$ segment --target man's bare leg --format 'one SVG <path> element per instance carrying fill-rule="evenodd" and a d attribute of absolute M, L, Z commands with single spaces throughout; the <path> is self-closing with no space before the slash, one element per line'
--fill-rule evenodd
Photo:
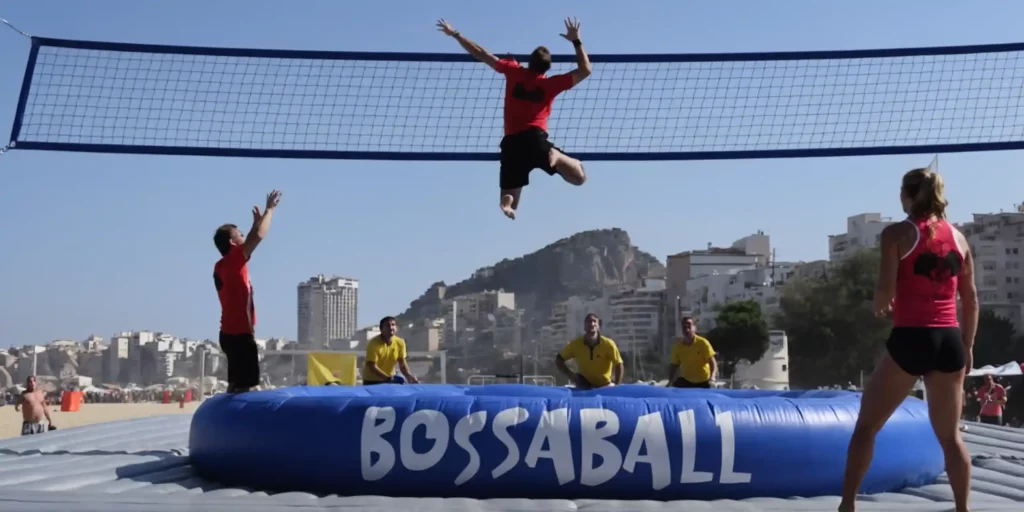
<path fill-rule="evenodd" d="M 578 186 L 582 185 L 587 180 L 582 162 L 566 155 L 556 149 L 552 149 L 549 156 L 549 165 L 556 170 L 561 177 L 568 183 Z"/>
<path fill-rule="evenodd" d="M 522 188 L 517 188 L 513 189 L 501 189 L 500 207 L 503 213 L 509 218 L 514 220 L 519 203 Z"/>
<path fill-rule="evenodd" d="M 552 149 L 549 155 L 549 165 L 556 170 L 561 177 L 568 183 L 579 186 L 583 184 L 586 180 L 586 176 L 584 170 L 583 165 L 579 160 L 569 157 L 557 150 Z M 511 219 L 515 219 L 516 212 L 518 208 L 522 189 L 518 188 L 515 189 L 502 189 L 501 194 L 500 207 L 503 213 Z"/>

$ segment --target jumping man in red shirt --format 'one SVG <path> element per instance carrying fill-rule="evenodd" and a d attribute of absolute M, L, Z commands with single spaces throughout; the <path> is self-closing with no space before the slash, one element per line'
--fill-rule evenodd
<path fill-rule="evenodd" d="M 571 72 L 550 77 L 545 76 L 552 63 L 550 51 L 541 45 L 531 53 L 527 68 L 523 69 L 515 59 L 499 59 L 477 44 L 467 39 L 442 19 L 436 23 L 440 31 L 455 38 L 468 53 L 507 77 L 504 105 L 504 135 L 500 147 L 500 206 L 505 215 L 514 220 L 523 186 L 529 185 L 529 173 L 538 167 L 550 175 L 559 174 L 567 183 L 581 186 L 586 180 L 582 162 L 566 155 L 548 140 L 547 126 L 554 100 L 557 95 L 573 87 L 591 74 L 590 62 L 579 38 L 580 23 L 574 19 L 565 20 L 566 33 L 561 36 L 574 44 L 578 67 Z"/>
<path fill-rule="evenodd" d="M 227 359 L 228 392 L 233 393 L 249 391 L 259 385 L 260 373 L 257 347 L 254 334 L 256 320 L 252 289 L 247 264 L 254 250 L 266 236 L 270 228 L 273 212 L 278 204 L 281 193 L 275 189 L 267 196 L 265 209 L 262 213 L 257 205 L 253 207 L 253 224 L 246 238 L 235 224 L 224 224 L 217 229 L 214 236 L 214 243 L 222 257 L 215 265 L 213 276 L 214 282 L 222 309 L 219 343 Z"/>
<path fill-rule="evenodd" d="M 892 315 L 892 326 L 884 355 L 862 394 L 859 414 L 848 449 L 840 512 L 854 512 L 857 493 L 872 461 L 876 436 L 893 413 L 904 401 L 918 379 L 923 378 L 926 390 L 929 419 L 945 457 L 945 467 L 955 503 L 955 512 L 966 512 L 970 485 L 970 458 L 961 438 L 960 423 L 965 373 L 971 368 L 979 315 L 979 307 L 974 276 L 974 257 L 965 236 L 946 219 L 946 202 L 942 177 L 932 170 L 923 168 L 910 171 L 903 176 L 900 197 L 907 219 L 882 230 L 880 243 L 881 263 L 873 308 L 878 316 Z M 958 294 L 962 305 L 962 324 L 957 312 Z"/>

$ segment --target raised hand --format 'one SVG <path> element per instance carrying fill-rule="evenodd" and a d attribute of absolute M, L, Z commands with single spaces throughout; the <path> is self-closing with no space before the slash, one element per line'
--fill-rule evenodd
<path fill-rule="evenodd" d="M 571 18 L 566 18 L 565 23 L 566 34 L 559 34 L 567 40 L 571 41 L 575 41 L 579 39 L 579 35 L 580 23 L 575 17 Z"/>
<path fill-rule="evenodd" d="M 267 195 L 265 209 L 268 210 L 274 209 L 278 204 L 281 196 L 281 192 L 275 189 Z M 254 214 L 258 212 L 258 208 L 255 208 Z"/>
<path fill-rule="evenodd" d="M 454 36 L 456 32 L 452 27 L 447 21 L 443 19 L 439 19 L 436 25 L 439 31 L 443 32 L 446 36 Z"/>

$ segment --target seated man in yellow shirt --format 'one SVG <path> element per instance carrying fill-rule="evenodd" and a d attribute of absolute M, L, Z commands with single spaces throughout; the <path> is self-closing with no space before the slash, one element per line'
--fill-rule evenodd
<path fill-rule="evenodd" d="M 599 335 L 600 320 L 597 315 L 591 313 L 585 317 L 585 335 L 569 342 L 557 357 L 555 363 L 558 370 L 575 382 L 576 388 L 581 390 L 601 388 L 613 384 L 621 384 L 624 372 L 623 360 L 615 343 L 612 339 Z M 578 372 L 574 373 L 565 365 L 568 360 L 575 360 Z"/>
<path fill-rule="evenodd" d="M 397 327 L 395 318 L 389 316 L 380 321 L 381 334 L 373 338 L 367 343 L 365 360 L 362 374 L 364 385 L 401 382 L 394 377 L 396 362 L 407 383 L 415 384 L 420 381 L 409 370 L 406 359 L 407 355 L 405 340 L 395 335 Z"/>
<path fill-rule="evenodd" d="M 714 357 L 715 352 L 710 342 L 705 338 L 696 334 L 692 317 L 683 317 L 682 322 L 683 336 L 675 341 L 671 354 L 671 362 L 669 368 L 668 386 L 680 388 L 710 388 L 712 382 L 717 378 L 717 363 Z"/>

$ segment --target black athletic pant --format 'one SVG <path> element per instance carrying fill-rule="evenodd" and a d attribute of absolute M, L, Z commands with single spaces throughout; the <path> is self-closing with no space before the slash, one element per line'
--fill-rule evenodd
<path fill-rule="evenodd" d="M 945 373 L 954 373 L 963 369 L 966 364 L 966 354 L 961 335 L 961 330 L 957 327 L 894 327 L 885 346 L 890 356 L 897 365 L 907 373 L 914 376 L 922 376 L 933 371 Z"/>
<path fill-rule="evenodd" d="M 679 388 L 700 388 L 711 389 L 710 381 L 706 381 L 701 383 L 694 383 L 687 380 L 681 377 L 677 377 L 672 383 L 672 387 Z"/>
<path fill-rule="evenodd" d="M 980 423 L 1001 426 L 1002 424 L 1002 416 L 979 416 Z"/>
<path fill-rule="evenodd" d="M 260 377 L 260 370 L 257 347 L 254 335 L 250 333 L 242 334 L 230 334 L 221 332 L 219 336 L 219 344 L 227 360 L 227 380 L 230 389 L 245 389 L 254 387 L 259 385 Z"/>

